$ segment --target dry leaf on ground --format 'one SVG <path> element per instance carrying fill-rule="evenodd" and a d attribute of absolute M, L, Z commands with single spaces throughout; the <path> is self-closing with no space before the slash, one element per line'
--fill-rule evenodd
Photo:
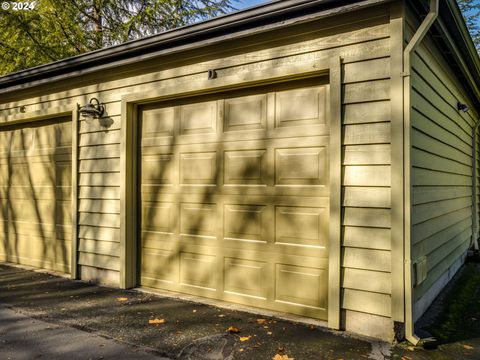
<path fill-rule="evenodd" d="M 240 332 L 241 331 L 237 328 L 233 326 L 230 326 L 226 331 L 232 334 L 235 334 Z"/>
<path fill-rule="evenodd" d="M 125 301 L 128 301 L 128 298 L 126 297 L 120 297 L 115 300 L 122 302 Z"/>
<path fill-rule="evenodd" d="M 463 345 L 463 348 L 467 350 L 471 350 L 475 348 L 474 347 L 469 345 Z"/>
<path fill-rule="evenodd" d="M 267 320 L 265 319 L 257 319 L 257 323 L 260 325 L 264 325 L 267 324 Z"/>
<path fill-rule="evenodd" d="M 274 360 L 294 360 L 294 358 L 291 358 L 286 355 L 283 355 L 277 354 L 271 359 Z"/>
<path fill-rule="evenodd" d="M 246 337 L 241 337 L 239 338 L 241 342 L 244 342 L 250 340 L 251 336 L 244 336 Z"/>
<path fill-rule="evenodd" d="M 165 319 L 150 319 L 149 321 L 149 325 L 150 324 L 156 325 L 165 323 Z"/>

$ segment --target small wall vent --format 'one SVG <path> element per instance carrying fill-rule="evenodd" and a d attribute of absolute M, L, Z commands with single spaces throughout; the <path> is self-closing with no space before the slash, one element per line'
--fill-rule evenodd
<path fill-rule="evenodd" d="M 415 286 L 419 286 L 427 277 L 427 259 L 425 256 L 420 258 L 414 263 L 415 281 Z"/>

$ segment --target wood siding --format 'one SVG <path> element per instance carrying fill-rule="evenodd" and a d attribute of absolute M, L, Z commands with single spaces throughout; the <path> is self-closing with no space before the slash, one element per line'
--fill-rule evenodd
<path fill-rule="evenodd" d="M 475 122 L 473 110 L 466 113 L 457 110 L 457 101 L 469 102 L 453 73 L 436 50 L 428 36 L 412 56 L 411 78 L 412 82 L 411 99 L 411 133 L 412 209 L 411 217 L 412 261 L 416 278 L 416 264 L 426 258 L 426 279 L 414 279 L 413 288 L 413 302 L 420 304 L 420 299 L 430 291 L 437 291 L 434 286 L 438 280 L 454 266 L 469 247 L 472 234 L 472 130 Z M 407 34 L 412 34 L 417 25 L 411 13 L 407 19 Z M 425 311 L 425 306 L 416 306 L 415 320 Z"/>
<path fill-rule="evenodd" d="M 391 180 L 390 157 L 390 43 L 388 7 L 378 7 L 346 16 L 323 20 L 306 28 L 269 35 L 269 40 L 252 45 L 251 39 L 235 43 L 236 48 L 228 50 L 229 43 L 208 49 L 208 58 L 203 54 L 197 62 L 183 54 L 185 64 L 181 65 L 178 58 L 139 64 L 136 69 L 119 69 L 117 78 L 110 73 L 103 75 L 111 77 L 97 82 L 89 78 L 71 81 L 31 92 L 23 99 L 0 104 L 1 117 L 16 113 L 18 106 L 25 105 L 28 111 L 40 110 L 55 106 L 87 102 L 93 96 L 106 103 L 106 114 L 102 120 L 109 127 L 102 127 L 97 120 L 80 120 L 78 128 L 78 237 L 79 249 L 78 264 L 82 267 L 106 269 L 117 273 L 121 267 L 119 254 L 120 224 L 120 183 L 119 168 L 121 133 L 121 96 L 205 79 L 207 69 L 218 69 L 221 76 L 305 62 L 318 61 L 328 62 L 333 56 L 342 57 L 342 232 L 341 305 L 344 310 L 390 317 L 391 274 L 390 253 L 390 184 Z"/>

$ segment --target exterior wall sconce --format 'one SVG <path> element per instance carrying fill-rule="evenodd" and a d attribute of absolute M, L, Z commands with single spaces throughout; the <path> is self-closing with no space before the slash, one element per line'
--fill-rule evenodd
<path fill-rule="evenodd" d="M 457 110 L 464 112 L 465 112 L 465 113 L 469 111 L 469 109 L 468 105 L 465 104 L 460 102 L 457 102 Z"/>
<path fill-rule="evenodd" d="M 100 103 L 98 99 L 96 98 L 91 98 L 88 104 L 81 107 L 79 107 L 79 112 L 83 117 L 90 118 L 100 118 L 103 114 L 105 110 L 105 108 L 104 104 Z"/>
<path fill-rule="evenodd" d="M 216 79 L 217 77 L 217 72 L 213 69 L 209 69 L 207 73 L 208 79 L 209 80 Z"/>

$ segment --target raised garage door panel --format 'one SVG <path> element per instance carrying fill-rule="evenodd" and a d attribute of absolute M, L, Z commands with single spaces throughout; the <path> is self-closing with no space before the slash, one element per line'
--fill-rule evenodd
<path fill-rule="evenodd" d="M 0 128 L 0 202 L 1 209 L 0 250 L 0 259 L 20 264 L 64 272 L 70 271 L 71 246 L 71 122 L 67 119 L 59 118 L 46 121 L 9 126 Z"/>
<path fill-rule="evenodd" d="M 328 273 L 329 167 L 328 86 L 316 78 L 315 81 L 255 89 L 167 102 L 145 106 L 139 110 L 140 127 L 141 233 L 141 285 L 205 296 L 249 305 L 326 319 Z"/>

